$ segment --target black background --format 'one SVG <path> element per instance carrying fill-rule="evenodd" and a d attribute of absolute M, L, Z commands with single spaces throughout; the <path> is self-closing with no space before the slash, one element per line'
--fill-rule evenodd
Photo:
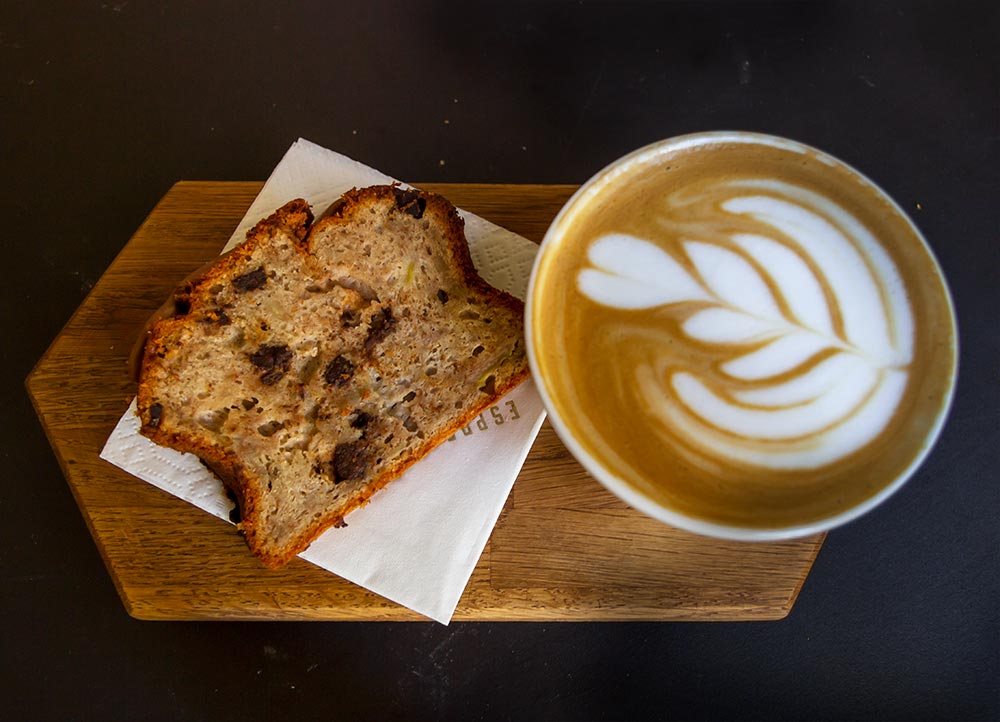
<path fill-rule="evenodd" d="M 1000 719 L 998 524 L 998 244 L 1000 240 L 1000 14 L 995 3 L 415 3 L 7 2 L 0 5 L 0 202 L 5 270 L 0 324 L 4 390 L 0 450 L 0 718 L 110 720 L 340 719 Z M 814 144 L 863 170 L 911 212 L 940 260 L 955 296 L 962 340 L 960 383 L 950 421 L 929 461 L 901 492 L 865 518 L 831 533 L 791 615 L 781 622 L 730 624 L 148 623 L 126 616 L 27 399 L 22 379 L 158 199 L 179 179 L 262 180 L 299 135 L 412 181 L 580 183 L 606 163 L 646 142 L 708 128 L 761 130 Z"/>

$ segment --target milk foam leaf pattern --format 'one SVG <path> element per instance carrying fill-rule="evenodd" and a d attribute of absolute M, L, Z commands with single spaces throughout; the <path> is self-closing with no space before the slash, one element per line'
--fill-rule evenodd
<path fill-rule="evenodd" d="M 719 301 L 751 316 L 778 324 L 784 324 L 782 314 L 768 286 L 751 264 L 737 253 L 717 245 L 698 241 L 689 240 L 682 242 L 686 253 L 693 263 L 705 284 Z"/>
<path fill-rule="evenodd" d="M 834 335 L 833 324 L 822 286 L 803 258 L 789 248 L 765 236 L 738 233 L 731 236 L 731 240 L 758 263 L 776 284 L 794 319 L 805 326 L 828 336 Z"/>
<path fill-rule="evenodd" d="M 711 307 L 693 313 L 682 325 L 684 332 L 691 337 L 709 343 L 723 344 L 732 343 L 746 343 L 765 339 L 775 334 L 775 324 L 770 321 L 723 307 Z"/>
<path fill-rule="evenodd" d="M 772 440 L 779 440 L 817 433 L 851 412 L 872 390 L 877 382 L 877 371 L 863 367 L 858 373 L 843 377 L 829 387 L 829 391 L 799 404 L 782 407 L 771 406 L 765 409 L 755 409 L 731 404 L 693 375 L 685 372 L 676 373 L 671 380 L 679 397 L 690 407 L 702 410 L 703 415 L 719 429 L 738 436 Z"/>
<path fill-rule="evenodd" d="M 722 371 L 734 378 L 748 381 L 759 380 L 785 374 L 797 368 L 831 345 L 822 337 L 804 332 L 790 332 L 776 338 L 768 344 L 749 353 L 735 357 L 721 365 Z"/>
<path fill-rule="evenodd" d="M 598 303 L 625 309 L 646 309 L 677 302 L 696 300 L 709 300 L 711 297 L 689 272 L 666 252 L 650 242 L 625 234 L 608 234 L 594 242 L 588 250 L 588 259 L 594 268 L 583 269 L 578 276 L 578 286 L 582 293 Z"/>
<path fill-rule="evenodd" d="M 784 182 L 729 182 L 730 195 L 705 213 L 723 213 L 740 232 L 708 235 L 709 240 L 679 236 L 663 246 L 622 232 L 603 235 L 589 247 L 590 266 L 578 272 L 578 290 L 597 303 L 630 313 L 696 301 L 697 305 L 679 307 L 681 340 L 717 351 L 714 374 L 684 354 L 647 340 L 663 337 L 639 332 L 641 325 L 656 322 L 648 315 L 623 316 L 623 322 L 635 330 L 636 343 L 650 344 L 632 379 L 651 419 L 662 421 L 709 457 L 722 455 L 738 462 L 777 469 L 812 468 L 831 463 L 863 447 L 887 426 L 906 388 L 912 351 L 912 317 L 904 288 L 891 258 L 858 220 L 833 201 Z"/>
<path fill-rule="evenodd" d="M 820 396 L 828 389 L 848 378 L 856 377 L 870 367 L 859 357 L 851 354 L 838 354 L 824 359 L 804 373 L 795 377 L 788 381 L 757 388 L 737 390 L 732 393 L 734 398 L 744 404 L 762 407 L 776 407 L 791 406 L 806 403 Z"/>
<path fill-rule="evenodd" d="M 828 346 L 840 343 L 833 337 L 826 343 L 784 316 L 769 286 L 750 262 L 738 253 L 723 247 L 703 242 L 687 240 L 683 242 L 683 247 L 707 286 L 721 305 L 698 312 L 687 319 L 681 328 L 692 338 L 709 343 L 743 343 L 771 339 L 771 344 L 723 364 L 722 369 L 734 377 L 750 380 L 788 372 Z"/>
<path fill-rule="evenodd" d="M 837 224 L 799 203 L 766 195 L 738 196 L 724 203 L 723 207 L 727 212 L 748 216 L 768 225 L 794 242 L 805 256 L 811 258 L 822 271 L 822 279 L 832 295 L 839 310 L 847 342 L 857 351 L 871 357 L 875 364 L 906 363 L 910 360 L 908 353 L 897 354 L 893 346 L 893 337 L 882 293 L 871 266 L 877 262 L 887 272 L 883 281 L 892 283 L 891 275 L 899 275 L 889 258 L 866 258 L 865 250 L 881 250 L 875 240 L 871 240 L 872 249 L 866 249 L 864 228 L 848 213 L 826 199 L 783 182 L 776 189 L 801 202 L 814 204 L 842 222 Z M 857 228 L 853 242 L 838 225 Z M 779 278 L 785 275 L 782 269 Z"/>

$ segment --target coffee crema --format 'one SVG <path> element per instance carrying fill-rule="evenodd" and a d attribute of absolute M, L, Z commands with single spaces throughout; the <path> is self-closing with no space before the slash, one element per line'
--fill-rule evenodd
<path fill-rule="evenodd" d="M 955 332 L 948 294 L 932 256 L 908 218 L 870 182 L 832 158 L 806 147 L 763 136 L 740 136 L 669 145 L 601 176 L 560 215 L 536 269 L 530 321 L 535 360 L 550 402 L 567 430 L 599 466 L 663 508 L 717 525 L 768 529 L 808 525 L 856 507 L 908 473 L 936 434 L 954 382 Z"/>

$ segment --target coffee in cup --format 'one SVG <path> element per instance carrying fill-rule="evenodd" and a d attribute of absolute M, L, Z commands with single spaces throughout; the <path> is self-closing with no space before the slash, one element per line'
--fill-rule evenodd
<path fill-rule="evenodd" d="M 543 241 L 529 284 L 526 333 L 533 372 L 556 431 L 591 474 L 630 505 L 680 528 L 729 539 L 778 539 L 829 529 L 870 509 L 904 483 L 933 445 L 950 405 L 956 373 L 956 327 L 948 289 L 932 253 L 913 223 L 876 185 L 840 161 L 800 143 L 758 134 L 721 132 L 683 136 L 646 147 L 609 166 L 580 188 L 558 215 Z"/>

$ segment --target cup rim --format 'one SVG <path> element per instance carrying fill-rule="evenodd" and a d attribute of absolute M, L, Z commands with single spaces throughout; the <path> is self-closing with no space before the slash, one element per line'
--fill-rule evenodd
<path fill-rule="evenodd" d="M 810 145 L 779 136 L 748 131 L 705 131 L 666 138 L 643 146 L 609 163 L 583 183 L 564 204 L 549 226 L 539 246 L 528 281 L 525 305 L 525 340 L 529 366 L 537 389 L 557 435 L 577 461 L 605 488 L 628 505 L 653 518 L 683 530 L 714 538 L 739 541 L 777 541 L 798 538 L 828 531 L 853 521 L 878 506 L 900 489 L 923 463 L 935 445 L 950 413 L 958 380 L 959 332 L 952 294 L 937 257 L 914 221 L 884 189 L 848 163 Z M 812 154 L 820 161 L 843 168 L 871 187 L 907 222 L 916 238 L 923 246 L 942 285 L 953 335 L 949 381 L 944 399 L 918 453 L 898 476 L 872 496 L 837 514 L 807 523 L 778 527 L 754 527 L 724 524 L 685 514 L 656 502 L 597 461 L 577 440 L 553 402 L 538 364 L 534 340 L 534 300 L 539 271 L 546 250 L 557 243 L 566 221 L 607 183 L 636 165 L 663 153 L 701 145 L 727 142 L 761 144 Z"/>

